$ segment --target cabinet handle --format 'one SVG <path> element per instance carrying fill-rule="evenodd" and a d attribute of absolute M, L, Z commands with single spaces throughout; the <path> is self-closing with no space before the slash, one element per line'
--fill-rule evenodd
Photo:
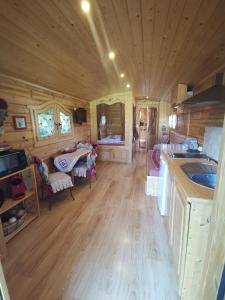
<path fill-rule="evenodd" d="M 216 220 L 211 216 L 207 218 L 207 223 L 212 224 L 216 222 Z"/>

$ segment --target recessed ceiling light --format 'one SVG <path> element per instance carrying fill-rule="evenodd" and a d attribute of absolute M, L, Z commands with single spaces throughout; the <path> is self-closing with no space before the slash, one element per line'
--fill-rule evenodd
<path fill-rule="evenodd" d="M 109 55 L 109 57 L 112 61 L 115 57 L 115 53 L 112 51 L 110 51 L 108 57 Z"/>
<path fill-rule="evenodd" d="M 89 1 L 84 0 L 81 2 L 81 6 L 82 10 L 86 13 L 89 13 L 90 9 L 90 5 Z"/>
<path fill-rule="evenodd" d="M 122 72 L 120 75 L 121 78 L 124 78 L 125 76 L 124 72 L 123 74 Z"/>
<path fill-rule="evenodd" d="M 130 88 L 130 84 L 127 84 L 126 87 L 129 88 Z"/>

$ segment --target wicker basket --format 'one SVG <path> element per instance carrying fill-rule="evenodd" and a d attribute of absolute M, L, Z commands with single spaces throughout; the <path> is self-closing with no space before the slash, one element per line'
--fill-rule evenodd
<path fill-rule="evenodd" d="M 12 233 L 12 232 L 18 228 L 24 223 L 26 214 L 24 214 L 21 218 L 16 221 L 15 223 L 7 225 L 8 226 L 3 226 L 4 237 L 5 236 L 6 236 Z"/>

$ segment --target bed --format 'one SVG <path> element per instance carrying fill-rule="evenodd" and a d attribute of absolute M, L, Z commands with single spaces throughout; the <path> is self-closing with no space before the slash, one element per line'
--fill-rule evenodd
<path fill-rule="evenodd" d="M 121 140 L 121 135 L 110 135 L 97 141 L 97 144 L 102 145 L 124 145 L 124 141 Z"/>

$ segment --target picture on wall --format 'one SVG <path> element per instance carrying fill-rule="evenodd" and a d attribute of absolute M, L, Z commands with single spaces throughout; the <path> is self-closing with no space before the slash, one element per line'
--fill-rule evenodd
<path fill-rule="evenodd" d="M 26 117 L 24 116 L 13 116 L 12 119 L 13 117 L 14 128 L 17 130 L 23 130 L 27 128 L 26 121 Z"/>

